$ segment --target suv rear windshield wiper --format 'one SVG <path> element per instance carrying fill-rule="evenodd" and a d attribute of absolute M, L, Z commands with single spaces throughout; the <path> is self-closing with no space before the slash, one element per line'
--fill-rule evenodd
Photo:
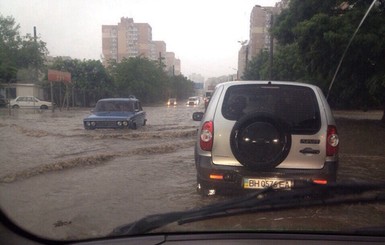
<path fill-rule="evenodd" d="M 230 216 L 239 214 L 296 208 L 323 205 L 334 205 L 358 203 L 385 202 L 385 183 L 370 184 L 366 183 L 341 183 L 326 185 L 319 185 L 306 182 L 302 186 L 294 188 L 290 190 L 276 189 L 271 187 L 261 190 L 253 192 L 241 197 L 234 198 L 230 200 L 209 205 L 199 208 L 187 211 L 150 215 L 130 224 L 120 226 L 114 229 L 110 236 L 131 235 L 139 235 L 175 222 L 181 224 L 219 217 Z"/>

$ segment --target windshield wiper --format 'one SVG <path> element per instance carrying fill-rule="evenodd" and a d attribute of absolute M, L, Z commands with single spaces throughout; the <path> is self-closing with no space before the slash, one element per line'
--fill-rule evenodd
<path fill-rule="evenodd" d="M 288 190 L 269 188 L 253 192 L 244 196 L 187 211 L 179 212 L 172 212 L 147 216 L 137 221 L 130 224 L 120 226 L 114 229 L 110 236 L 129 235 L 137 235 L 149 232 L 153 230 L 175 222 L 181 224 L 219 217 L 248 213 L 267 211 L 323 205 L 332 205 L 354 203 L 385 202 L 385 183 L 370 184 L 366 183 L 342 183 L 327 185 L 319 185 L 307 182 L 301 186 Z"/>

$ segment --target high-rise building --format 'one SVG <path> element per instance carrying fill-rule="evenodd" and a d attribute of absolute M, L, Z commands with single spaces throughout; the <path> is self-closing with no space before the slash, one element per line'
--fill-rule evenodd
<path fill-rule="evenodd" d="M 174 75 L 181 75 L 181 60 L 177 58 L 174 60 Z"/>
<path fill-rule="evenodd" d="M 151 54 L 151 59 L 154 60 L 158 60 L 158 62 L 162 62 L 165 66 L 166 52 L 166 43 L 163 41 L 153 41 L 152 49 Z"/>
<path fill-rule="evenodd" d="M 163 41 L 152 41 L 152 27 L 147 23 L 135 23 L 133 18 L 128 18 L 122 17 L 120 21 L 117 25 L 102 25 L 102 50 L 104 58 L 102 63 L 107 66 L 109 60 L 115 60 L 116 62 L 120 62 L 125 58 L 141 56 L 155 61 L 162 62 L 165 66 L 165 70 L 176 75 L 180 74 L 181 69 L 180 60 L 175 58 L 175 54 L 171 52 L 166 52 L 166 43 Z"/>
<path fill-rule="evenodd" d="M 171 75 L 180 75 L 181 73 L 181 65 L 180 60 L 175 57 L 175 53 L 173 52 L 166 52 L 166 59 L 165 65 L 166 63 L 166 68 L 167 72 Z"/>
<path fill-rule="evenodd" d="M 275 11 L 275 7 L 263 7 L 256 5 L 253 9 L 251 13 L 250 22 L 250 40 L 248 46 L 248 58 L 251 59 L 257 55 L 263 50 L 270 50 L 270 36 L 269 32 L 271 25 L 271 21 L 273 12 Z"/>
<path fill-rule="evenodd" d="M 120 22 L 116 25 L 102 25 L 102 44 L 104 60 L 105 61 L 112 59 L 118 62 L 122 61 L 124 58 L 135 57 L 141 55 L 150 58 L 151 56 L 152 29 L 150 25 L 146 23 L 134 23 L 134 20 L 131 18 L 126 18 L 122 17 Z"/>
<path fill-rule="evenodd" d="M 104 57 L 103 62 L 106 65 L 109 60 L 113 60 L 118 61 L 118 30 L 117 26 L 111 25 L 103 25 L 102 28 L 102 52 Z"/>
<path fill-rule="evenodd" d="M 244 72 L 247 67 L 249 61 L 253 59 L 256 56 L 262 51 L 270 51 L 272 40 L 269 31 L 271 27 L 272 23 L 273 17 L 279 14 L 283 8 L 287 8 L 289 0 L 283 0 L 277 3 L 274 7 L 264 7 L 259 5 L 255 5 L 252 10 L 250 18 L 249 42 L 243 42 L 241 48 L 238 53 L 238 69 L 239 79 L 243 76 Z"/>

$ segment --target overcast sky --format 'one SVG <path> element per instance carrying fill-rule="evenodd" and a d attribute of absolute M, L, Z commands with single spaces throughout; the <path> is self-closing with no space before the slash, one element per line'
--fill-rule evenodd
<path fill-rule="evenodd" d="M 249 23 L 251 11 L 254 5 L 273 6 L 277 0 L 138 0 L 0 0 L 0 13 L 3 17 L 8 16 L 14 16 L 16 23 L 20 23 L 20 34 L 33 33 L 33 27 L 36 26 L 38 35 L 47 43 L 47 47 L 51 56 L 68 56 L 79 59 L 100 59 L 102 54 L 101 25 L 117 25 L 121 17 L 132 17 L 136 23 L 149 23 L 152 28 L 153 40 L 162 40 L 166 42 L 168 52 L 174 52 L 181 61 L 181 68 L 183 75 L 188 76 L 193 73 L 202 74 L 205 78 L 236 73 L 239 47 L 238 41 L 249 39 Z"/>

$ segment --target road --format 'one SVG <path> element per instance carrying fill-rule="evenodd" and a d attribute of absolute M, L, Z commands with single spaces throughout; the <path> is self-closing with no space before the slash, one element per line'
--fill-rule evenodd
<path fill-rule="evenodd" d="M 14 110 L 10 116 L 7 110 L 0 110 L 0 132 L 1 136 L 0 149 L 0 205 L 15 222 L 36 234 L 57 239 L 72 239 L 103 236 L 111 232 L 114 227 L 134 221 L 146 215 L 194 208 L 228 198 L 219 196 L 207 198 L 199 196 L 195 190 L 196 177 L 193 154 L 193 148 L 196 132 L 199 122 L 192 121 L 192 113 L 203 109 L 183 106 L 173 107 L 160 106 L 144 108 L 147 113 L 148 123 L 145 127 L 134 130 L 83 130 L 82 119 L 91 112 L 87 109 L 81 109 L 66 111 L 40 111 Z M 362 216 L 356 216 L 354 222 L 348 220 L 350 216 L 339 216 L 341 209 L 321 209 L 303 209 L 300 215 L 292 211 L 265 214 L 255 217 L 254 221 L 279 227 L 291 227 L 293 223 L 305 224 L 316 218 L 323 221 L 316 227 L 329 227 L 331 223 L 338 227 L 342 225 L 347 226 L 363 222 L 358 218 L 365 216 L 368 209 L 361 210 Z M 371 178 L 366 168 L 371 168 L 372 161 L 363 166 L 361 160 L 350 153 L 342 156 L 346 159 L 342 167 L 342 180 L 358 179 L 362 177 Z M 207 223 L 203 226 L 192 226 L 196 229 L 216 228 L 228 220 Z M 379 179 L 385 174 L 384 168 L 374 168 Z M 384 156 L 373 156 L 374 162 L 384 162 Z M 240 222 L 236 220 L 234 224 L 235 229 Z M 243 221 L 251 219 L 248 215 Z"/>

